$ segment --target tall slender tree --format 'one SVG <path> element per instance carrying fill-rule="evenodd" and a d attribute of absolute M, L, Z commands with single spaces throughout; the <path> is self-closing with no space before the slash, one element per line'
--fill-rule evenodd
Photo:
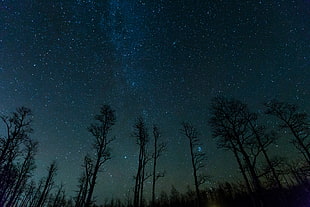
<path fill-rule="evenodd" d="M 142 207 L 143 205 L 143 197 L 144 181 L 150 176 L 146 176 L 145 172 L 145 168 L 147 163 L 149 160 L 147 153 L 147 149 L 148 137 L 147 127 L 146 129 L 145 123 L 142 117 L 139 117 L 136 122 L 134 126 L 134 130 L 133 135 L 136 139 L 137 144 L 139 147 L 138 167 L 137 172 L 135 177 L 134 198 L 134 206 L 137 207 Z"/>
<path fill-rule="evenodd" d="M 53 200 L 52 199 L 52 203 L 51 207 L 57 207 L 64 206 L 65 200 L 65 193 L 63 184 L 61 184 L 58 188 L 58 189 Z"/>
<path fill-rule="evenodd" d="M 91 205 L 93 192 L 96 184 L 97 176 L 99 171 L 102 167 L 105 162 L 111 159 L 109 145 L 113 139 L 108 138 L 109 132 L 111 131 L 112 127 L 115 123 L 116 118 L 115 117 L 115 111 L 108 105 L 103 105 L 100 110 L 100 114 L 96 115 L 94 119 L 98 122 L 90 125 L 88 129 L 95 139 L 94 138 L 93 148 L 96 154 L 93 162 L 94 164 L 92 173 L 92 177 L 90 181 L 88 193 L 86 199 L 85 207 L 89 207 Z"/>
<path fill-rule="evenodd" d="M 153 169 L 152 178 L 153 182 L 152 183 L 152 206 L 155 206 L 155 192 L 156 182 L 160 177 L 164 177 L 164 173 L 162 172 L 157 173 L 157 163 L 159 158 L 165 150 L 166 148 L 166 143 L 163 142 L 159 143 L 158 142 L 160 138 L 160 134 L 161 135 L 158 127 L 157 126 L 153 126 L 154 147 L 153 160 Z"/>
<path fill-rule="evenodd" d="M 56 176 L 57 170 L 56 162 L 54 160 L 49 167 L 48 170 L 48 174 L 43 183 L 44 183 L 43 188 L 37 203 L 36 202 L 36 207 L 40 207 L 44 206 L 44 205 L 51 190 L 54 184 L 54 177 Z"/>
<path fill-rule="evenodd" d="M 182 125 L 183 128 L 181 130 L 182 134 L 186 136 L 186 137 L 189 141 L 190 152 L 191 158 L 191 164 L 192 164 L 194 180 L 196 192 L 198 206 L 201 206 L 201 198 L 199 186 L 205 182 L 206 180 L 206 175 L 201 174 L 201 175 L 198 174 L 200 170 L 202 170 L 205 166 L 206 159 L 206 155 L 205 153 L 201 151 L 201 145 L 200 141 L 198 137 L 198 133 L 196 129 L 191 123 L 185 122 Z"/>
<path fill-rule="evenodd" d="M 89 190 L 89 186 L 92 179 L 93 163 L 89 155 L 86 155 L 84 158 L 84 163 L 83 165 L 84 171 L 81 176 L 79 180 L 79 183 L 78 188 L 79 188 L 75 202 L 75 207 L 81 207 L 85 206 L 87 195 Z"/>
<path fill-rule="evenodd" d="M 14 185 L 10 192 L 8 201 L 6 205 L 7 206 L 14 206 L 17 201 L 19 197 L 23 192 L 24 191 L 27 184 L 28 180 L 31 176 L 32 171 L 35 169 L 35 164 L 34 157 L 37 151 L 38 143 L 38 142 L 28 139 L 25 144 L 26 149 L 25 147 L 26 153 L 24 159 L 21 165 L 17 165 L 18 172 L 17 175 Z"/>

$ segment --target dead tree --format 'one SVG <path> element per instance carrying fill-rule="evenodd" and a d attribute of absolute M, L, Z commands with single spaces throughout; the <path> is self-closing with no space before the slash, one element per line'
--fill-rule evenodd
<path fill-rule="evenodd" d="M 264 177 L 265 178 L 266 186 L 269 187 L 273 188 L 276 187 L 279 189 L 283 189 L 283 186 L 281 181 L 280 181 L 280 177 L 287 185 L 285 174 L 287 174 L 288 173 L 283 171 L 286 162 L 287 162 L 285 158 L 279 156 L 275 156 L 271 158 L 269 158 L 269 163 L 266 161 L 259 172 L 260 173 L 260 177 Z M 279 182 L 280 182 L 280 185 L 277 183 L 277 180 L 275 180 L 275 176 L 277 177 Z M 274 170 L 275 172 L 273 173 L 272 171 Z"/>
<path fill-rule="evenodd" d="M 31 207 L 30 202 L 31 204 L 31 201 L 35 200 L 34 197 L 36 186 L 35 187 L 35 183 L 36 182 L 32 181 L 25 187 L 24 195 L 23 195 L 21 200 L 19 202 L 19 206 L 22 207 L 29 207 L 27 206 Z"/>
<path fill-rule="evenodd" d="M 79 189 L 75 202 L 75 207 L 81 207 L 85 206 L 87 195 L 87 194 L 89 190 L 89 185 L 92 178 L 93 164 L 92 160 L 91 159 L 87 154 L 84 159 L 84 166 L 83 164 L 84 171 L 79 180 L 79 186 L 78 184 Z"/>
<path fill-rule="evenodd" d="M 40 196 L 36 204 L 36 207 L 40 207 L 44 206 L 44 202 L 45 203 L 48 196 L 54 184 L 54 177 L 56 176 L 57 170 L 56 162 L 54 160 L 54 163 L 53 161 L 48 169 L 48 174 L 46 178 L 45 179 L 42 191 L 40 194 Z"/>
<path fill-rule="evenodd" d="M 23 107 L 19 108 L 17 108 L 16 112 L 13 113 L 12 116 L 6 116 L 2 115 L 1 118 L 5 126 L 7 135 L 3 137 L 1 137 L 0 142 L 1 146 L 0 151 L 0 165 L 4 164 L 7 160 L 11 153 L 14 153 L 14 149 L 15 151 L 19 144 L 20 145 L 22 141 L 28 139 L 30 134 L 33 130 L 31 127 L 31 123 L 32 121 L 30 118 L 32 114 L 31 110 L 27 108 Z"/>
<path fill-rule="evenodd" d="M 44 182 L 44 181 L 43 177 L 42 179 L 40 179 L 38 184 L 37 187 L 33 181 L 33 186 L 31 186 L 35 188 L 33 188 L 34 190 L 34 192 L 32 192 L 32 198 L 27 202 L 29 203 L 28 206 L 32 207 L 36 207 L 36 203 L 37 204 L 41 194 Z"/>
<path fill-rule="evenodd" d="M 8 201 L 6 205 L 7 206 L 14 206 L 21 195 L 25 189 L 24 189 L 27 184 L 28 180 L 31 176 L 31 172 L 35 169 L 35 164 L 34 157 L 37 151 L 38 143 L 38 142 L 33 141 L 30 139 L 28 139 L 25 144 L 26 150 L 25 148 L 26 153 L 22 164 L 17 166 L 18 171 L 16 180 L 13 187 L 10 192 Z"/>
<path fill-rule="evenodd" d="M 113 139 L 107 137 L 110 131 L 111 131 L 112 127 L 115 123 L 116 118 L 115 117 L 115 111 L 111 109 L 110 105 L 103 105 L 100 110 L 100 114 L 95 116 L 95 120 L 99 123 L 91 124 L 88 129 L 95 139 L 93 144 L 93 148 L 95 151 L 96 155 L 94 159 L 94 164 L 92 172 L 92 177 L 89 186 L 89 188 L 86 200 L 85 207 L 89 207 L 92 202 L 92 196 L 96 183 L 97 176 L 99 171 L 102 167 L 105 162 L 111 159 L 109 145 Z"/>
<path fill-rule="evenodd" d="M 133 138 L 134 137 L 135 137 L 137 142 L 137 144 L 139 147 L 138 167 L 137 172 L 135 177 L 134 198 L 134 206 L 137 207 L 142 207 L 143 205 L 143 193 L 144 181 L 150 176 L 145 174 L 145 168 L 148 161 L 150 160 L 147 155 L 147 150 L 146 146 L 148 142 L 148 133 L 143 118 L 139 117 L 136 122 L 134 126 Z"/>
<path fill-rule="evenodd" d="M 255 167 L 256 159 L 261 150 L 258 145 L 252 132 L 249 128 L 249 119 L 251 115 L 248 110 L 246 105 L 237 100 L 231 99 L 227 99 L 223 97 L 219 97 L 212 100 L 211 109 L 211 119 L 208 121 L 211 126 L 214 137 L 218 138 L 218 147 L 229 150 L 233 152 L 236 158 L 243 176 L 246 182 L 246 185 L 249 191 L 252 192 L 250 183 L 245 171 L 248 171 L 255 191 L 261 191 L 262 189 L 261 183 L 257 174 Z M 255 157 L 252 160 L 251 157 Z M 243 159 L 244 165 L 242 162 Z"/>
<path fill-rule="evenodd" d="M 65 196 L 65 192 L 63 188 L 63 184 L 61 184 L 58 189 L 54 199 L 53 198 L 52 207 L 59 207 L 64 206 Z"/>
<path fill-rule="evenodd" d="M 198 137 L 198 133 L 195 127 L 191 124 L 185 121 L 182 125 L 181 133 L 186 136 L 186 137 L 189 141 L 190 152 L 191 158 L 191 162 L 193 170 L 194 181 L 195 185 L 197 199 L 198 205 L 199 207 L 201 204 L 201 197 L 199 187 L 202 184 L 206 181 L 206 176 L 202 174 L 200 175 L 198 174 L 200 170 L 205 167 L 206 158 L 206 154 L 205 153 L 201 151 L 201 145 L 200 141 Z"/>
<path fill-rule="evenodd" d="M 268 154 L 267 151 L 268 146 L 275 142 L 277 138 L 277 135 L 273 132 L 267 133 L 266 131 L 266 127 L 257 123 L 257 121 L 258 117 L 256 113 L 249 113 L 249 116 L 244 117 L 247 119 L 249 128 L 252 132 L 255 138 L 255 140 L 259 148 L 259 152 L 262 152 L 268 166 L 269 167 L 265 169 L 268 169 L 271 173 L 275 182 L 277 187 L 281 189 L 282 185 L 279 179 L 279 175 L 276 171 L 275 167 Z"/>
<path fill-rule="evenodd" d="M 274 116 L 281 120 L 283 124 L 279 125 L 281 129 L 289 129 L 293 135 L 294 139 L 292 139 L 292 143 L 296 148 L 304 157 L 309 166 L 310 164 L 310 124 L 307 113 L 303 113 L 298 111 L 298 107 L 295 105 L 283 102 L 276 100 L 272 100 L 264 104 L 267 108 L 266 113 Z"/>
<path fill-rule="evenodd" d="M 29 136 L 33 130 L 31 126 L 31 118 L 32 114 L 31 110 L 25 107 L 20 107 L 14 112 L 9 116 L 1 115 L 0 117 L 4 125 L 6 134 L 0 137 L 0 206 L 7 206 L 8 203 L 13 204 L 18 198 L 21 194 L 23 190 L 21 186 L 25 184 L 28 181 L 29 175 L 33 169 L 34 164 L 32 155 L 27 156 L 28 153 L 33 154 L 26 148 L 28 148 L 27 144 L 32 141 Z M 24 163 L 21 165 L 17 163 L 23 162 Z"/>
<path fill-rule="evenodd" d="M 156 170 L 157 164 L 157 162 L 159 158 L 165 150 L 166 148 L 166 143 L 163 142 L 159 143 L 158 142 L 160 137 L 160 133 L 158 128 L 157 126 L 153 126 L 154 147 L 153 160 L 153 171 L 152 178 L 153 176 L 152 189 L 152 206 L 155 206 L 155 192 L 156 182 L 160 177 L 164 177 L 164 173 L 162 172 L 157 173 L 157 168 Z"/>

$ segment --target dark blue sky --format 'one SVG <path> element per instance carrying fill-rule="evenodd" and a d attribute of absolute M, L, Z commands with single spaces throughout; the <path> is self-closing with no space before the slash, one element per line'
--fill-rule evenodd
<path fill-rule="evenodd" d="M 160 164 L 168 173 L 162 180 L 159 189 L 169 189 L 173 183 L 181 192 L 188 185 L 193 185 L 186 141 L 179 133 L 180 123 L 185 120 L 192 121 L 201 133 L 203 148 L 209 156 L 208 169 L 215 182 L 236 174 L 236 166 L 229 154 L 217 149 L 207 125 L 209 104 L 212 97 L 219 95 L 235 97 L 247 102 L 254 111 L 265 101 L 274 97 L 298 104 L 304 109 L 309 111 L 310 69 L 310 4 L 309 0 L 241 1 L 177 1 L 108 0 L 104 1 L 89 0 L 63 1 L 10 0 L 0 2 L 0 111 L 6 113 L 21 105 L 29 106 L 34 112 L 34 138 L 40 142 L 40 149 L 37 158 L 37 177 L 43 176 L 46 166 L 55 158 L 59 166 L 58 181 L 65 182 L 69 193 L 73 193 L 79 175 L 83 157 L 90 149 L 91 137 L 86 128 L 92 121 L 93 115 L 97 113 L 101 104 L 109 104 L 116 110 L 117 122 L 113 132 L 117 139 L 112 146 L 112 159 L 100 177 L 95 193 L 107 197 L 122 197 L 133 185 L 133 178 L 137 162 L 137 149 L 134 139 L 130 136 L 135 119 L 140 115 L 144 117 L 150 128 L 154 122 L 162 129 L 164 139 L 168 142 L 168 150 Z M 280 145 L 279 153 L 283 153 Z"/>

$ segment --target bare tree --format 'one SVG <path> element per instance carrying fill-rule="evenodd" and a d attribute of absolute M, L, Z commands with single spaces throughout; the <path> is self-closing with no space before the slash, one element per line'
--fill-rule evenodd
<path fill-rule="evenodd" d="M 96 156 L 94 162 L 93 160 L 94 165 L 93 167 L 91 181 L 90 181 L 88 193 L 86 199 L 85 207 L 89 207 L 91 205 L 92 201 L 92 196 L 95 186 L 98 172 L 102 167 L 105 162 L 111 159 L 109 145 L 113 139 L 109 139 L 108 136 L 109 132 L 110 132 L 112 127 L 115 123 L 115 111 L 111 109 L 112 108 L 108 105 L 103 105 L 100 110 L 100 114 L 95 116 L 95 118 L 94 118 L 98 123 L 93 124 L 92 123 L 88 129 L 95 139 L 93 145 L 93 149 L 95 150 Z"/>
<path fill-rule="evenodd" d="M 37 204 L 39 199 L 41 195 L 42 190 L 44 182 L 44 179 L 40 179 L 38 184 L 37 187 L 33 181 L 31 188 L 32 187 L 33 187 L 32 198 L 28 203 L 29 203 L 28 206 L 32 207 L 36 207 L 36 203 Z"/>
<path fill-rule="evenodd" d="M 24 194 L 22 197 L 22 198 L 19 202 L 19 206 L 22 207 L 27 207 L 27 206 L 31 207 L 30 203 L 34 200 L 35 188 L 36 188 L 35 183 L 36 182 L 32 181 L 30 183 L 26 185 L 25 189 Z"/>
<path fill-rule="evenodd" d="M 48 169 L 48 174 L 44 182 L 43 189 L 41 193 L 37 203 L 36 202 L 36 207 L 40 207 L 44 206 L 44 202 L 45 203 L 48 196 L 54 184 L 54 177 L 56 176 L 57 170 L 56 161 L 52 162 Z"/>
<path fill-rule="evenodd" d="M 32 119 L 32 114 L 31 110 L 25 107 L 21 107 L 16 109 L 10 116 L 2 115 L 0 117 L 4 125 L 5 129 L 6 135 L 0 137 L 0 206 L 10 206 L 18 200 L 24 190 L 23 186 L 26 185 L 30 176 L 31 172 L 34 168 L 34 156 L 36 149 L 35 142 L 33 142 L 29 136 L 33 130 L 31 126 Z"/>
<path fill-rule="evenodd" d="M 281 129 L 289 129 L 293 135 L 295 139 L 292 139 L 292 143 L 296 148 L 304 157 L 309 166 L 310 164 L 310 124 L 307 113 L 303 113 L 298 111 L 298 107 L 295 105 L 283 102 L 276 100 L 272 100 L 264 104 L 267 108 L 266 113 L 274 116 L 281 120 L 283 124 L 279 125 Z"/>
<path fill-rule="evenodd" d="M 58 189 L 54 198 L 52 201 L 52 205 L 50 206 L 55 207 L 60 207 L 64 206 L 65 202 L 65 192 L 63 188 L 64 187 L 62 183 L 58 188 Z"/>
<path fill-rule="evenodd" d="M 285 180 L 285 176 L 284 175 L 288 173 L 283 171 L 286 161 L 286 159 L 282 157 L 276 156 L 273 157 L 269 158 L 269 161 L 266 160 L 266 163 L 264 163 L 259 172 L 260 174 L 259 176 L 265 178 L 266 186 L 269 187 L 273 188 L 276 187 L 279 189 L 283 189 L 283 187 L 280 178 Z M 277 177 L 278 181 L 276 179 Z M 279 184 L 280 182 L 280 186 Z"/>
<path fill-rule="evenodd" d="M 199 187 L 202 184 L 206 181 L 206 176 L 202 174 L 198 175 L 199 171 L 204 167 L 205 167 L 206 158 L 206 154 L 200 150 L 201 143 L 198 137 L 198 133 L 195 127 L 191 124 L 187 122 L 182 123 L 183 128 L 181 130 L 182 134 L 186 136 L 188 138 L 189 142 L 191 159 L 193 171 L 197 200 L 198 202 L 198 206 L 202 205 L 201 204 L 201 197 Z"/>
<path fill-rule="evenodd" d="M 31 176 L 31 172 L 35 169 L 35 164 L 34 157 L 37 151 L 38 142 L 33 141 L 30 139 L 28 139 L 25 144 L 25 151 L 26 153 L 23 161 L 21 165 L 17 165 L 17 176 L 13 187 L 10 192 L 9 197 L 9 199 L 6 205 L 9 206 L 14 206 L 17 201 L 19 197 L 23 192 L 24 191 L 27 184 L 28 180 Z"/>
<path fill-rule="evenodd" d="M 159 158 L 162 154 L 166 148 L 166 143 L 163 142 L 159 143 L 158 142 L 160 137 L 160 133 L 158 128 L 157 126 L 153 126 L 154 147 L 153 160 L 153 171 L 152 178 L 153 176 L 152 191 L 152 206 L 155 206 L 155 192 L 156 182 L 160 177 L 164 177 L 164 172 L 158 172 L 158 174 L 156 168 L 157 166 L 157 162 Z"/>
<path fill-rule="evenodd" d="M 308 165 L 306 166 L 305 167 L 304 163 L 299 160 L 294 161 L 288 162 L 287 161 L 285 169 L 286 168 L 284 171 L 287 172 L 290 177 L 291 177 L 292 185 L 297 185 L 295 184 L 302 185 L 306 183 L 310 183 L 308 179 L 310 175 L 310 170 Z"/>
<path fill-rule="evenodd" d="M 31 122 L 32 122 L 31 118 L 32 114 L 31 110 L 25 107 L 19 107 L 21 108 L 17 108 L 16 112 L 13 112 L 12 116 L 6 116 L 2 115 L 1 118 L 6 128 L 7 136 L 3 137 L 1 137 L 0 142 L 1 146 L 0 151 L 0 165 L 1 165 L 7 161 L 9 156 L 13 153 L 16 148 L 21 144 L 23 140 L 25 140 L 29 138 L 29 132 L 30 134 L 33 130 L 31 127 Z"/>
<path fill-rule="evenodd" d="M 267 152 L 267 150 L 268 146 L 275 142 L 276 138 L 277 140 L 277 136 L 275 132 L 267 133 L 266 131 L 266 127 L 257 123 L 258 116 L 254 113 L 252 113 L 248 115 L 250 116 L 246 116 L 248 122 L 249 128 L 252 132 L 256 140 L 256 142 L 259 148 L 259 152 L 263 152 L 262 153 L 267 163 L 268 167 L 266 172 L 271 172 L 272 175 L 277 187 L 281 189 L 282 185 L 279 179 L 279 175 L 276 171 L 274 164 L 271 160 Z"/>
<path fill-rule="evenodd" d="M 134 206 L 137 207 L 142 207 L 143 205 L 143 195 L 144 181 L 151 175 L 146 175 L 145 168 L 147 163 L 150 159 L 147 154 L 147 150 L 146 146 L 148 142 L 148 133 L 144 121 L 142 117 L 139 117 L 136 122 L 134 126 L 133 138 L 134 137 L 135 137 L 137 142 L 137 144 L 139 147 L 138 167 L 137 172 L 135 178 L 134 199 Z"/>
<path fill-rule="evenodd" d="M 249 129 L 249 118 L 250 120 L 252 115 L 249 112 L 246 105 L 237 100 L 231 99 L 227 99 L 223 97 L 217 97 L 212 100 L 211 109 L 211 114 L 212 116 L 209 122 L 211 126 L 214 137 L 218 138 L 218 147 L 232 151 L 237 160 L 239 167 L 244 178 L 249 192 L 251 192 L 251 186 L 248 178 L 245 171 L 248 171 L 255 191 L 261 191 L 262 189 L 261 183 L 257 174 L 255 167 L 256 159 L 261 151 L 260 147 L 259 147 L 251 129 Z M 242 162 L 243 159 L 244 165 Z"/>
<path fill-rule="evenodd" d="M 92 179 L 93 163 L 91 159 L 87 154 L 84 158 L 84 166 L 83 164 L 84 171 L 79 180 L 79 186 L 78 184 L 79 190 L 76 199 L 75 203 L 75 207 L 82 207 L 85 205 L 88 191 L 89 191 L 89 186 Z"/>

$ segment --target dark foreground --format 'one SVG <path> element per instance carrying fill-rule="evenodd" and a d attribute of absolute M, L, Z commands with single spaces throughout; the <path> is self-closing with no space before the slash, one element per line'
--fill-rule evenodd
<path fill-rule="evenodd" d="M 260 193 L 254 193 L 252 194 L 246 193 L 242 187 L 226 183 L 218 186 L 218 188 L 205 191 L 202 192 L 202 200 L 200 206 L 195 198 L 195 192 L 190 190 L 184 194 L 180 194 L 173 186 L 169 195 L 163 192 L 160 195 L 154 207 L 218 207 L 310 207 L 310 185 L 306 183 L 294 186 L 286 187 L 282 189 L 274 189 L 264 190 Z M 134 207 L 129 200 L 126 204 L 121 202 L 118 200 L 107 201 L 104 205 L 100 205 L 98 206 L 111 207 Z M 145 207 L 152 207 L 151 203 L 143 205 Z"/>

